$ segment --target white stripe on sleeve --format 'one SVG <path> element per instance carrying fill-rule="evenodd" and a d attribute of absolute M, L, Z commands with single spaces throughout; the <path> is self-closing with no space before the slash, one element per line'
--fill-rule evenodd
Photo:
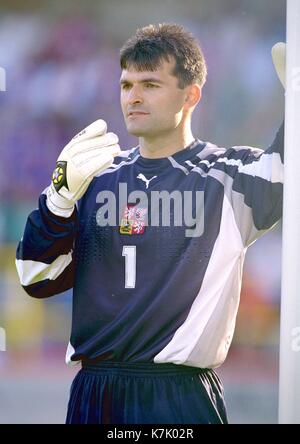
<path fill-rule="evenodd" d="M 23 286 L 27 286 L 47 279 L 54 280 L 63 273 L 63 272 L 72 261 L 72 251 L 67 254 L 59 256 L 52 264 L 47 264 L 37 261 L 16 259 L 16 266 L 20 280 L 20 281 Z"/>

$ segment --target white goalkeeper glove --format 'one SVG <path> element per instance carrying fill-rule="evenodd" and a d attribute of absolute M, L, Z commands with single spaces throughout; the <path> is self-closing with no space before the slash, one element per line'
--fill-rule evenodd
<path fill-rule="evenodd" d="M 101 119 L 94 122 L 79 133 L 66 145 L 58 158 L 56 167 L 53 173 L 51 184 L 46 191 L 47 199 L 47 206 L 51 212 L 59 216 L 66 217 L 70 217 L 73 211 L 76 201 L 80 199 L 86 191 L 93 177 L 110 166 L 113 162 L 114 156 L 118 155 L 121 151 L 118 142 L 118 136 L 113 133 L 107 133 L 107 126 L 105 121 Z"/>
<path fill-rule="evenodd" d="M 280 42 L 275 44 L 272 48 L 272 57 L 274 66 L 278 76 L 284 88 L 285 88 L 285 81 L 286 59 L 286 44 L 282 42 Z"/>

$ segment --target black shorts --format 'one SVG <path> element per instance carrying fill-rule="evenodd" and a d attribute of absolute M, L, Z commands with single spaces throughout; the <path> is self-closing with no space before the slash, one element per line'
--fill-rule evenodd
<path fill-rule="evenodd" d="M 172 364 L 136 363 L 123 363 L 102 362 L 95 364 L 84 364 L 72 383 L 66 422 L 68 424 L 210 424 L 217 424 L 228 423 L 221 382 L 213 370 Z"/>

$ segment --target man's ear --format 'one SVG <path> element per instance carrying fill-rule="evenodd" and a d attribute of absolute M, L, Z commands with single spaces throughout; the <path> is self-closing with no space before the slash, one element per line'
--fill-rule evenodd
<path fill-rule="evenodd" d="M 186 106 L 189 108 L 194 108 L 200 100 L 201 98 L 201 87 L 197 84 L 192 84 L 187 87 L 185 102 Z"/>

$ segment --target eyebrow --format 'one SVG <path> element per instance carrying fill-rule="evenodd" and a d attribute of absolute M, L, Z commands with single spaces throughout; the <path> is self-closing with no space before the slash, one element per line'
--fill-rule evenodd
<path fill-rule="evenodd" d="M 155 83 L 162 84 L 164 83 L 160 80 L 155 78 L 147 78 L 140 80 L 136 83 Z M 120 81 L 120 85 L 125 84 L 131 84 L 132 82 L 126 79 L 121 79 Z"/>

